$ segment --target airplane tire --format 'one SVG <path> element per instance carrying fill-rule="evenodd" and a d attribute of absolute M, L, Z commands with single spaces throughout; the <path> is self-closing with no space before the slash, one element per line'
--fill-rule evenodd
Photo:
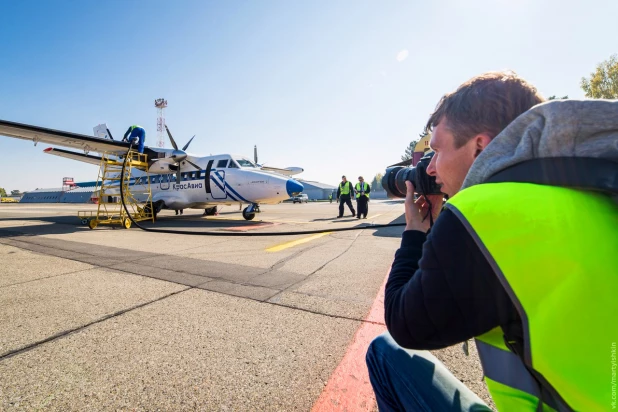
<path fill-rule="evenodd" d="M 242 213 L 244 219 L 247 220 L 253 220 L 255 216 L 255 213 L 248 213 L 247 210 L 249 208 L 245 208 Z"/>

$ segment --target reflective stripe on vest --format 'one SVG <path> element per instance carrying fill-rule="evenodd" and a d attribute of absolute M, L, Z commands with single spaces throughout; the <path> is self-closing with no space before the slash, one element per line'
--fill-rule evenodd
<path fill-rule="evenodd" d="M 363 181 L 362 186 L 362 190 L 359 182 L 355 186 L 356 192 L 357 190 L 356 197 L 357 198 L 361 197 L 360 196 L 360 191 L 366 191 L 367 187 L 367 183 Z M 366 196 L 368 199 L 369 197 L 369 193 L 365 193 L 364 196 Z"/>
<path fill-rule="evenodd" d="M 351 183 L 349 182 L 344 183 L 340 183 L 340 195 L 346 195 L 350 193 L 351 187 Z"/>
<path fill-rule="evenodd" d="M 539 406 L 539 400 L 541 396 L 541 388 L 539 384 L 527 369 L 520 357 L 508 349 L 504 343 L 502 329 L 498 327 L 475 339 L 479 358 L 481 359 L 485 380 L 492 396 L 496 393 L 508 394 L 508 396 L 496 396 L 494 400 L 499 410 L 503 411 L 520 410 L 536 410 Z M 542 410 L 547 411 L 557 410 L 556 403 L 550 395 L 544 394 L 543 399 L 545 404 Z"/>
<path fill-rule="evenodd" d="M 612 309 L 618 287 L 618 206 L 608 196 L 566 188 L 520 183 L 496 183 L 477 185 L 463 190 L 448 201 L 446 206 L 458 216 L 484 254 L 521 316 L 524 336 L 522 360 L 534 373 L 534 377 L 562 408 L 577 410 L 604 410 L 611 406 L 611 398 L 607 384 L 611 344 L 618 340 L 618 329 Z M 487 384 L 498 409 L 534 410 L 530 404 L 530 397 L 538 398 L 519 367 L 506 376 L 502 372 L 511 365 L 509 356 L 496 356 L 502 353 L 485 350 L 481 359 L 487 378 Z M 476 338 L 493 348 L 505 352 L 509 349 L 484 335 Z"/>

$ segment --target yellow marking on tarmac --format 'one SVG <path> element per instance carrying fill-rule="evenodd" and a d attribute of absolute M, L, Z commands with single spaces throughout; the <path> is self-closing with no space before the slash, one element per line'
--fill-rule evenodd
<path fill-rule="evenodd" d="M 324 232 L 318 234 L 303 238 L 288 242 L 266 249 L 267 252 L 276 252 L 308 242 L 318 238 L 322 237 L 331 233 L 332 232 Z"/>
<path fill-rule="evenodd" d="M 377 214 L 372 216 L 371 216 L 366 219 L 373 219 L 382 215 L 383 214 Z"/>

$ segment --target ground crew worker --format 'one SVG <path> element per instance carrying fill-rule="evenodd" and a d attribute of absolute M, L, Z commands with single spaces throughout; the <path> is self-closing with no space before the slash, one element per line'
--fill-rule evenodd
<path fill-rule="evenodd" d="M 358 210 L 357 218 L 360 219 L 362 214 L 366 220 L 368 212 L 368 206 L 370 189 L 370 185 L 364 181 L 363 177 L 361 176 L 358 178 L 359 182 L 355 186 L 355 191 L 357 203 L 357 212 Z"/>
<path fill-rule="evenodd" d="M 329 195 L 329 200 L 332 205 L 332 200 L 333 198 L 332 191 Z"/>
<path fill-rule="evenodd" d="M 339 203 L 339 214 L 336 218 L 342 218 L 344 211 L 344 203 L 347 205 L 352 213 L 353 218 L 356 214 L 354 208 L 351 201 L 351 196 L 353 192 L 353 188 L 351 182 L 348 182 L 345 175 L 344 175 L 340 184 L 338 188 L 337 195 L 337 200 Z"/>
<path fill-rule="evenodd" d="M 134 139 L 137 138 L 138 149 L 139 153 L 143 153 L 146 133 L 142 127 L 138 125 L 131 125 L 127 130 L 124 135 L 123 140 L 125 142 L 130 142 Z"/>
<path fill-rule="evenodd" d="M 408 181 L 405 205 L 406 227 L 385 288 L 385 322 L 389 332 L 373 340 L 367 352 L 367 366 L 380 410 L 488 411 L 492 410 L 425 349 L 437 350 L 475 338 L 487 385 L 498 411 L 597 411 L 615 408 L 615 399 L 609 392 L 610 355 L 616 353 L 615 293 L 618 288 L 616 253 L 618 249 L 618 204 L 611 199 L 618 193 L 615 176 L 618 159 L 618 101 L 544 101 L 534 87 L 510 71 L 477 76 L 443 97 L 425 127 L 432 132 L 431 147 L 436 151 L 427 169 L 450 198 L 442 210 L 442 195 L 414 196 L 416 188 Z M 436 219 L 430 232 L 429 213 Z"/>

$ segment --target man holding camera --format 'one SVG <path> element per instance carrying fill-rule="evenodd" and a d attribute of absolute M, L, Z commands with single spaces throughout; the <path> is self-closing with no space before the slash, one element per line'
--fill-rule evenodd
<path fill-rule="evenodd" d="M 618 101 L 556 101 L 545 103 L 534 87 L 511 72 L 497 72 L 477 76 L 442 98 L 427 124 L 434 155 L 426 169 L 450 198 L 441 213 L 442 195 L 414 196 L 419 190 L 406 180 L 406 227 L 385 288 L 385 321 L 389 332 L 374 339 L 367 353 L 367 365 L 380 410 L 477 411 L 490 409 L 427 350 L 442 349 L 475 338 L 487 385 L 498 410 L 512 411 L 575 410 L 609 410 L 612 400 L 607 386 L 610 348 L 618 339 L 618 329 L 611 313 L 618 284 L 616 252 L 618 248 Z"/>

